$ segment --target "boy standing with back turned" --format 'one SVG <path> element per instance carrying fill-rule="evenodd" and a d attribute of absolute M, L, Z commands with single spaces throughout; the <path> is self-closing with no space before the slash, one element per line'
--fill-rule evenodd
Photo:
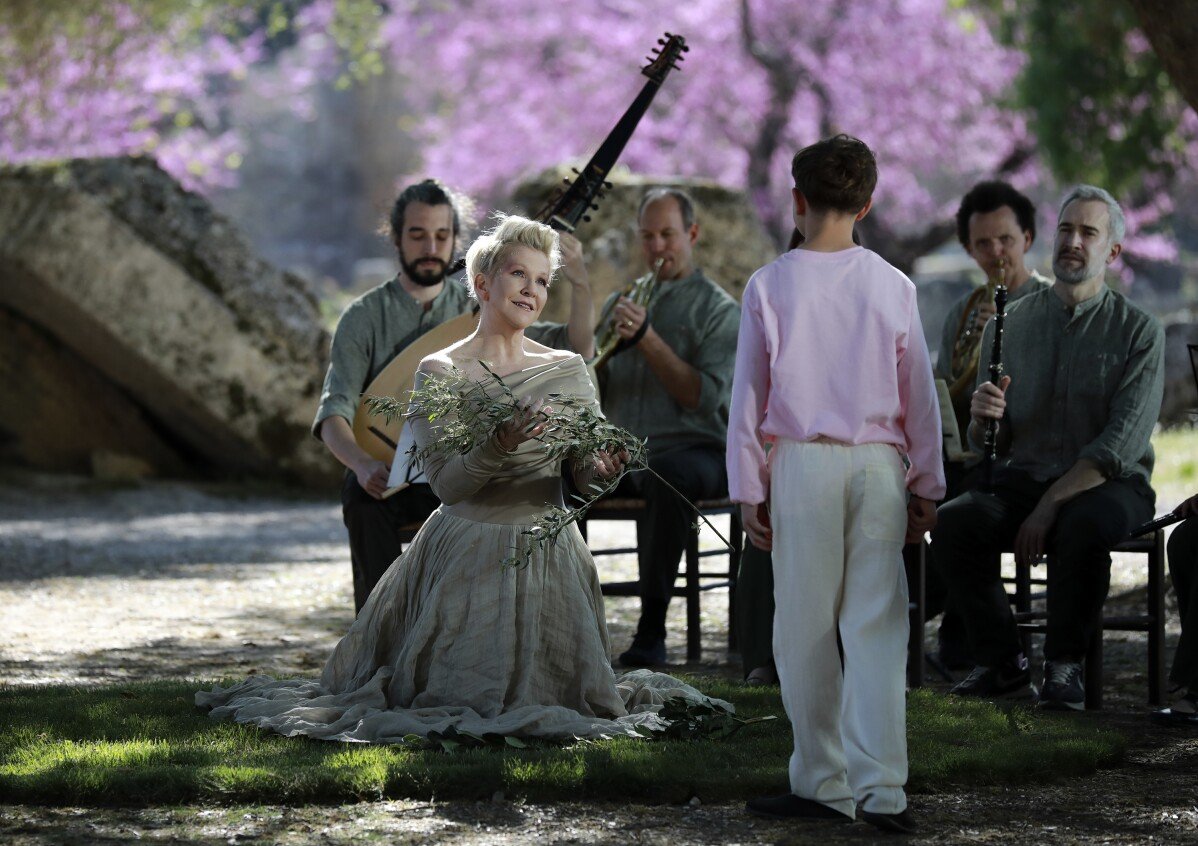
<path fill-rule="evenodd" d="M 945 494 L 938 406 L 913 283 L 876 254 L 853 243 L 853 226 L 869 212 L 878 175 L 874 155 L 862 141 L 841 134 L 798 151 L 792 162 L 794 219 L 806 242 L 753 274 L 744 293 L 729 425 L 727 462 L 731 497 L 740 503 L 745 530 L 754 546 L 773 550 L 775 586 L 774 651 L 784 704 L 795 734 L 789 769 L 791 794 L 749 801 L 749 810 L 760 815 L 852 821 L 859 804 L 864 820 L 886 831 L 914 831 L 904 790 L 907 774 L 904 667 L 908 636 L 907 591 L 901 555 L 904 540 L 916 541 L 935 524 L 935 502 Z M 768 461 L 762 444 L 773 442 Z"/>

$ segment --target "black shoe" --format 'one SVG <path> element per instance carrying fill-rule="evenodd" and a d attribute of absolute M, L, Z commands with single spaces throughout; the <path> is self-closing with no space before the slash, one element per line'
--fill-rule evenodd
<path fill-rule="evenodd" d="M 617 658 L 621 666 L 630 668 L 659 666 L 667 664 L 667 656 L 664 637 L 644 637 L 636 635 L 629 649 Z"/>
<path fill-rule="evenodd" d="M 1171 707 L 1156 712 L 1151 716 L 1155 722 L 1165 725 L 1198 729 L 1198 694 L 1188 693 Z"/>
<path fill-rule="evenodd" d="M 753 798 L 747 801 L 746 808 L 749 812 L 759 816 L 777 819 L 799 818 L 833 820 L 843 822 L 852 822 L 853 818 L 822 803 L 788 793 L 778 796 Z"/>
<path fill-rule="evenodd" d="M 1085 710 L 1085 693 L 1083 683 L 1083 671 L 1081 663 L 1058 661 L 1045 661 L 1044 670 L 1044 683 L 1041 689 L 1036 703 L 1036 707 L 1052 710 Z"/>
<path fill-rule="evenodd" d="M 918 831 L 918 826 L 908 808 L 901 812 L 892 814 L 863 811 L 861 815 L 864 821 L 883 831 L 902 834 L 910 834 Z"/>
<path fill-rule="evenodd" d="M 745 677 L 744 685 L 748 687 L 777 686 L 779 683 L 777 675 L 772 664 L 755 668 Z"/>
<path fill-rule="evenodd" d="M 1012 698 L 1031 695 L 1030 675 L 1025 658 L 1021 655 L 1016 660 L 997 667 L 976 666 L 967 677 L 950 690 L 951 695 L 968 697 L 989 698 Z"/>

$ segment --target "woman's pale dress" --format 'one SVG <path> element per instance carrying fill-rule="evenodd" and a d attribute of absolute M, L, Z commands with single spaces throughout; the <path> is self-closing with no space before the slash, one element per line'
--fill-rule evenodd
<path fill-rule="evenodd" d="M 461 455 L 433 455 L 425 462 L 425 473 L 443 505 L 431 515 L 407 550 L 390 567 L 327 662 L 320 680 L 252 678 L 228 688 L 196 693 L 196 705 L 210 708 L 213 717 L 254 724 L 284 734 L 334 740 L 384 743 L 446 730 L 532 737 L 597 737 L 636 734 L 636 725 L 659 726 L 656 710 L 671 696 L 709 702 L 698 691 L 669 676 L 642 670 L 616 677 L 611 669 L 603 603 L 595 564 L 577 528 L 571 524 L 545 552 L 534 550 L 528 567 L 503 567 L 500 562 L 529 542 L 520 532 L 552 504 L 562 505 L 560 462 L 550 461 L 540 443 L 529 440 L 508 454 L 492 439 Z M 594 391 L 581 357 L 574 354 L 503 377 L 517 398 L 541 399 L 553 392 L 594 399 Z M 412 420 L 418 447 L 439 436 L 435 422 Z"/>

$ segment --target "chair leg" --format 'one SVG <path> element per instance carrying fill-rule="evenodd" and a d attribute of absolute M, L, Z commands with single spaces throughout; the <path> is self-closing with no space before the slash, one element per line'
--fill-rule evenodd
<path fill-rule="evenodd" d="M 729 540 L 732 548 L 728 556 L 729 561 L 728 624 L 728 649 L 735 652 L 738 648 L 736 608 L 736 600 L 739 572 L 743 547 L 743 529 L 740 522 L 739 508 L 735 507 L 730 515 L 729 528 Z"/>
<path fill-rule="evenodd" d="M 1157 531 L 1154 537 L 1154 545 L 1148 556 L 1147 598 L 1148 634 L 1148 666 L 1149 704 L 1160 706 L 1164 704 L 1165 694 L 1165 677 L 1164 634 L 1165 610 L 1164 593 L 1165 545 L 1163 532 Z"/>
<path fill-rule="evenodd" d="M 1031 596 L 1031 580 L 1030 565 L 1017 563 L 1015 572 L 1016 592 L 1016 609 L 1020 612 L 1030 612 Z M 1031 658 L 1031 632 L 1021 629 L 1020 634 L 1021 647 L 1025 658 L 1030 662 Z"/>
<path fill-rule="evenodd" d="M 1103 706 L 1103 634 L 1101 613 L 1092 640 L 1087 650 L 1084 671 L 1085 704 L 1086 710 L 1101 710 Z"/>
<path fill-rule="evenodd" d="M 923 636 L 926 608 L 926 557 L 927 545 L 926 540 L 921 540 L 916 551 L 917 561 L 914 571 L 915 579 L 914 584 L 909 585 L 909 637 L 907 661 L 907 682 L 910 689 L 920 688 L 923 684 L 923 666 L 925 661 Z"/>
<path fill-rule="evenodd" d="M 687 662 L 698 662 L 701 658 L 701 637 L 698 541 L 698 529 L 692 528 L 688 534 L 685 556 L 686 560 L 686 588 L 685 592 L 687 608 Z"/>

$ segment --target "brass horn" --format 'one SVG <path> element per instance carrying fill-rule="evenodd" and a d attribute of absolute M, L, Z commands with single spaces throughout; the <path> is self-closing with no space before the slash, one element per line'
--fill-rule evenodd
<path fill-rule="evenodd" d="M 631 283 L 619 296 L 626 297 L 639 306 L 647 307 L 659 282 L 660 271 L 664 263 L 665 258 L 658 258 L 654 263 L 652 271 Z M 589 364 L 597 370 L 603 366 L 614 351 L 621 339 L 616 330 L 615 320 L 611 320 L 601 329 L 596 345 L 596 356 Z"/>
<path fill-rule="evenodd" d="M 970 295 L 958 324 L 951 364 L 949 389 L 955 405 L 964 396 L 970 395 L 975 385 L 980 358 L 980 347 L 983 330 L 976 325 L 980 307 L 983 302 L 993 303 L 997 287 L 1005 286 L 1006 258 L 999 260 L 997 272 L 994 277 L 987 279 L 987 284 L 977 289 Z"/>

